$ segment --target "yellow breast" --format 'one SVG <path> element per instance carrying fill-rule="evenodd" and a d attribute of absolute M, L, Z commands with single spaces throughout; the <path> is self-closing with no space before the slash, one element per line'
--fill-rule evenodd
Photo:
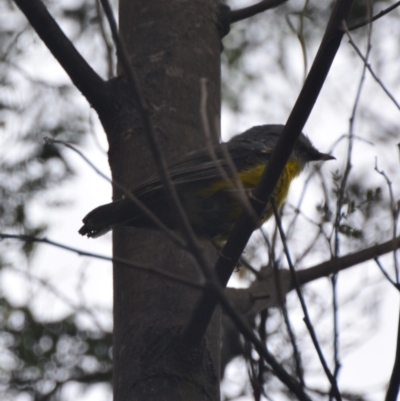
<path fill-rule="evenodd" d="M 301 172 L 301 166 L 296 160 L 289 160 L 286 165 L 284 170 L 275 188 L 274 193 L 275 201 L 279 207 L 283 202 L 286 199 L 291 181 Z M 251 168 L 238 173 L 239 177 L 245 189 L 253 190 L 257 184 L 265 168 L 265 164 L 261 163 Z M 216 181 L 211 185 L 201 190 L 198 194 L 204 197 L 211 196 L 222 190 L 228 190 L 235 186 L 232 181 L 231 185 L 222 179 Z M 264 220 L 269 217 L 271 213 L 268 211 L 267 215 Z"/>
<path fill-rule="evenodd" d="M 301 165 L 297 161 L 293 160 L 289 160 L 286 165 L 277 183 L 273 193 L 277 206 L 280 207 L 285 200 L 287 196 L 291 182 L 301 171 Z M 245 171 L 239 174 L 245 188 L 254 188 L 258 182 L 266 165 L 261 164 L 248 171 Z M 261 224 L 263 223 L 271 217 L 273 213 L 272 207 L 268 204 L 261 218 Z"/>
<path fill-rule="evenodd" d="M 293 160 L 289 160 L 286 165 L 284 170 L 275 188 L 274 192 L 274 196 L 277 203 L 279 207 L 286 198 L 289 188 L 291 182 L 301 171 L 300 165 L 297 161 Z M 253 168 L 240 173 L 239 176 L 245 188 L 254 188 L 258 182 L 266 165 L 260 164 Z"/>

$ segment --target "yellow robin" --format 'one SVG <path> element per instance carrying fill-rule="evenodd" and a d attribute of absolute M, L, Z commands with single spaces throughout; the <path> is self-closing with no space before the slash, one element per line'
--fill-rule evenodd
<path fill-rule="evenodd" d="M 198 237 L 219 241 L 225 241 L 243 210 L 243 203 L 235 185 L 234 174 L 219 144 L 214 147 L 214 158 L 207 148 L 192 152 L 173 164 L 169 166 L 169 174 L 195 233 Z M 284 127 L 283 125 L 263 125 L 254 127 L 232 138 L 225 145 L 245 191 L 249 194 L 253 190 L 270 158 Z M 119 226 L 131 226 L 141 228 L 158 228 L 128 197 L 95 208 L 83 220 L 84 224 L 78 233 L 92 237 L 97 237 Z M 274 190 L 274 197 L 278 207 L 285 200 L 292 180 L 299 175 L 308 162 L 330 160 L 335 158 L 331 155 L 319 152 L 305 135 L 301 134 L 295 146 Z M 170 209 L 167 195 L 159 178 L 154 176 L 131 191 L 140 201 L 170 229 L 174 230 L 178 228 L 173 214 Z M 260 225 L 272 215 L 272 208 L 267 206 L 262 218 Z M 221 168 L 226 173 L 221 175 Z"/>

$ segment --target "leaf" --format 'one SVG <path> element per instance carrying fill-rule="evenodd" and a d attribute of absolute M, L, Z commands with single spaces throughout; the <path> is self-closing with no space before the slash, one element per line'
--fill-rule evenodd
<path fill-rule="evenodd" d="M 339 226 L 339 232 L 348 237 L 354 238 L 357 239 L 362 239 L 363 237 L 363 233 L 361 230 L 357 229 L 354 228 L 348 225 L 343 224 Z"/>

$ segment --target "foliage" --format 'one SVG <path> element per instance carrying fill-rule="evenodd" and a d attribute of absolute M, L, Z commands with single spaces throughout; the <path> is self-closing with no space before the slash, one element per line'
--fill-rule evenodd
<path fill-rule="evenodd" d="M 75 322 L 75 316 L 71 315 L 54 322 L 41 323 L 28 307 L 13 307 L 4 297 L 0 302 L 0 346 L 3 357 L 0 366 L 1 387 L 2 399 L 10 399 L 20 393 L 26 393 L 36 400 L 59 400 L 63 389 L 69 382 L 78 382 L 86 387 L 93 383 L 104 382 L 111 384 L 112 372 L 112 336 L 110 332 L 80 329 Z"/>

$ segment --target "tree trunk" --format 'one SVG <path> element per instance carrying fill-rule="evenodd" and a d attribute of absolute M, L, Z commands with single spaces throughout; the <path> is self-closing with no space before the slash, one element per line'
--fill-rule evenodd
<path fill-rule="evenodd" d="M 208 117 L 211 127 L 219 126 L 220 102 L 220 42 L 217 29 L 217 6 L 215 0 L 134 0 L 120 0 L 120 31 L 141 82 L 143 92 L 152 109 L 152 119 L 156 128 L 158 142 L 168 163 L 205 144 L 200 115 L 200 79 L 208 79 Z M 197 349 L 186 349 L 180 345 L 179 332 L 188 319 L 200 293 L 184 285 L 114 264 L 114 401 L 147 400 L 219 400 L 219 325 L 219 313 L 215 314 L 206 337 Z M 121 113 L 123 121 L 116 122 L 119 127 L 110 139 L 109 158 L 113 179 L 131 189 L 157 171 L 138 112 L 128 100 Z M 189 278 L 200 279 L 198 267 L 190 254 L 176 247 L 162 232 L 131 228 L 117 228 L 112 236 L 114 257 L 135 261 Z M 215 260 L 215 251 L 207 244 L 202 245 L 207 246 L 210 263 Z M 115 188 L 114 200 L 122 195 Z"/>

